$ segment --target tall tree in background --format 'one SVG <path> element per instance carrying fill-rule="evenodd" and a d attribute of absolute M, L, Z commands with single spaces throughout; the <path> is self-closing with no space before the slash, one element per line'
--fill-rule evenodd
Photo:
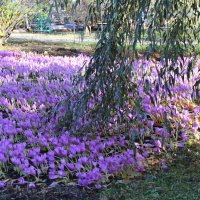
<path fill-rule="evenodd" d="M 0 45 L 4 45 L 7 41 L 16 25 L 20 24 L 25 18 L 27 14 L 30 14 L 34 9 L 34 5 L 35 7 L 34 1 L 22 0 L 14 0 L 16 1 L 10 0 L 2 0 L 0 4 Z"/>

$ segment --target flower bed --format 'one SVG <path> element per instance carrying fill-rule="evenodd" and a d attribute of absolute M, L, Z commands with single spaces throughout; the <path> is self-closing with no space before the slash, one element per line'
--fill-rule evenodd
<path fill-rule="evenodd" d="M 177 77 L 175 85 L 169 88 L 172 94 L 172 98 L 161 98 L 166 93 L 165 89 L 160 89 L 156 94 L 156 83 L 158 83 L 158 76 L 156 68 L 162 64 L 149 61 L 136 60 L 133 67 L 136 78 L 132 81 L 136 81 L 139 85 L 138 90 L 138 94 L 141 100 L 141 105 L 145 115 L 136 124 L 137 115 L 132 108 L 129 114 L 129 121 L 136 138 L 133 142 L 128 138 L 125 133 L 104 135 L 100 133 L 90 136 L 77 137 L 72 135 L 67 131 L 62 130 L 58 133 L 57 124 L 57 118 L 53 117 L 49 118 L 48 112 L 52 110 L 60 101 L 65 99 L 72 90 L 72 83 L 71 78 L 83 65 L 85 61 L 88 62 L 89 58 L 82 55 L 75 57 L 52 57 L 28 53 L 0 52 L 0 171 L 1 177 L 0 187 L 11 184 L 23 185 L 22 184 L 28 183 L 30 187 L 35 187 L 35 183 L 48 179 L 62 180 L 67 182 L 72 179 L 77 179 L 78 184 L 84 186 L 92 184 L 99 188 L 101 182 L 108 181 L 110 176 L 115 174 L 124 173 L 128 167 L 133 170 L 141 172 L 145 170 L 146 161 L 149 157 L 159 154 L 164 151 L 170 151 L 177 147 L 182 147 L 187 140 L 187 135 L 191 133 L 197 136 L 199 132 L 200 124 L 200 106 L 194 103 L 191 98 L 192 92 L 192 84 L 199 78 L 198 73 L 200 66 L 200 59 L 196 64 L 193 76 L 189 81 L 185 78 Z M 144 70 L 149 74 L 148 79 L 151 94 L 147 96 L 144 90 L 144 81 L 141 76 Z M 182 71 L 187 77 L 187 72 L 183 67 Z M 133 149 L 133 143 L 136 148 L 136 153 Z M 177 67 L 181 70 L 180 66 Z"/>

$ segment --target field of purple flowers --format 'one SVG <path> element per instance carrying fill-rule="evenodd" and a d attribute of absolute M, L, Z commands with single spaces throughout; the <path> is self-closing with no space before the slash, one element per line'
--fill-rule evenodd
<path fill-rule="evenodd" d="M 22 185 L 27 184 L 32 189 L 36 184 L 48 180 L 56 180 L 67 182 L 73 180 L 77 180 L 78 185 L 85 186 L 94 186 L 98 188 L 104 183 L 109 182 L 110 177 L 117 176 L 125 176 L 128 171 L 144 172 L 148 164 L 148 159 L 153 159 L 164 152 L 170 152 L 177 148 L 183 147 L 189 136 L 198 137 L 200 126 L 200 107 L 199 103 L 192 100 L 193 95 L 192 88 L 195 80 L 199 79 L 200 60 L 197 61 L 193 71 L 193 75 L 188 82 L 187 76 L 187 72 L 182 64 L 176 66 L 182 74 L 185 74 L 185 78 L 177 77 L 174 85 L 169 88 L 173 98 L 163 98 L 167 91 L 161 88 L 156 93 L 156 86 L 159 82 L 157 69 L 163 64 L 159 62 L 140 60 L 135 61 L 133 65 L 134 76 L 132 81 L 138 83 L 138 93 L 141 105 L 141 109 L 146 114 L 138 121 L 138 114 L 132 107 L 127 120 L 131 128 L 127 134 L 125 130 L 117 134 L 115 132 L 107 134 L 99 132 L 94 134 L 82 136 L 74 136 L 64 129 L 58 131 L 57 127 L 58 121 L 58 116 L 49 117 L 48 113 L 61 101 L 67 98 L 73 89 L 72 84 L 72 77 L 80 70 L 84 63 L 89 61 L 89 57 L 81 55 L 77 57 L 53 57 L 29 53 L 0 52 L 0 181 L 0 187 L 11 185 Z M 145 72 L 148 76 L 148 80 L 151 93 L 148 95 L 145 93 L 144 82 L 141 75 Z M 160 167 L 165 168 L 166 164 L 162 156 L 160 156 Z M 134 137 L 130 140 L 130 130 L 134 130 L 131 134 Z M 190 61 L 186 60 L 185 64 Z M 62 116 L 62 108 L 60 111 Z"/>

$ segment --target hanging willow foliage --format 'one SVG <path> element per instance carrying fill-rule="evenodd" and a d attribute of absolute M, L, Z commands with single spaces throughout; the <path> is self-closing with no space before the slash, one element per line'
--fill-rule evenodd
<path fill-rule="evenodd" d="M 84 78 L 86 82 L 86 89 L 83 95 L 83 99 L 89 99 L 91 95 L 95 98 L 98 105 L 99 105 L 98 110 L 103 109 L 103 116 L 110 115 L 112 108 L 123 107 L 123 102 L 127 100 L 127 94 L 133 87 L 130 83 L 130 78 L 132 67 L 133 56 L 137 56 L 137 46 L 143 39 L 147 47 L 146 46 L 145 56 L 150 57 L 155 51 L 159 52 L 160 59 L 165 60 L 165 64 L 163 68 L 160 72 L 160 78 L 165 80 L 165 75 L 170 71 L 174 71 L 174 76 L 171 80 L 175 79 L 177 72 L 173 65 L 179 57 L 183 58 L 190 48 L 190 53 L 194 55 L 195 46 L 200 38 L 199 29 L 200 31 L 200 1 L 172 0 L 119 0 L 105 1 L 97 1 L 97 9 L 102 2 L 106 7 L 104 14 L 104 20 L 107 24 L 97 45 L 96 50 L 89 65 L 86 70 Z M 192 68 L 192 62 L 188 67 L 189 73 Z M 98 96 L 101 92 L 102 96 L 99 100 Z M 166 86 L 170 83 L 166 80 Z"/>
<path fill-rule="evenodd" d="M 179 72 L 174 66 L 179 57 L 183 60 L 186 55 L 195 57 L 195 46 L 199 43 L 200 35 L 200 0 L 96 0 L 91 5 L 88 19 L 94 19 L 93 15 L 103 10 L 103 20 L 106 24 L 96 47 L 95 53 L 91 59 L 90 63 L 86 68 L 84 75 L 79 76 L 76 80 L 77 85 L 84 81 L 85 85 L 84 89 L 79 94 L 78 99 L 74 105 L 73 114 L 75 118 L 80 117 L 90 106 L 92 101 L 92 119 L 98 111 L 99 120 L 106 120 L 116 112 L 120 113 L 124 115 L 125 102 L 129 101 L 129 93 L 135 94 L 138 86 L 132 83 L 129 78 L 135 73 L 132 69 L 134 59 L 138 57 L 137 47 L 140 43 L 144 43 L 146 47 L 144 51 L 143 57 L 150 58 L 157 52 L 159 56 L 159 60 L 163 61 L 163 67 L 159 72 L 159 78 L 163 81 L 166 88 L 169 88 L 169 84 L 174 84 L 176 78 Z M 188 78 L 190 78 L 190 73 L 193 67 L 193 61 L 188 64 Z M 197 96 L 199 93 L 199 79 L 194 86 Z M 173 74 L 169 80 L 165 77 L 169 72 Z"/>

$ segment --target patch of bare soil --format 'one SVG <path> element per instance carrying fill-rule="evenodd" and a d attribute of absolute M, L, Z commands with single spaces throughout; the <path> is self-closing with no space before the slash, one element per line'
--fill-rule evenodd
<path fill-rule="evenodd" d="M 87 191 L 80 187 L 72 185 L 55 185 L 57 186 L 51 188 L 47 187 L 42 187 L 34 189 L 20 188 L 11 189 L 7 189 L 0 191 L 0 200 L 98 200 L 97 196 L 94 191 Z"/>
<path fill-rule="evenodd" d="M 45 46 L 41 47 L 37 45 L 33 45 L 28 47 L 23 47 L 22 46 L 21 51 L 30 52 L 34 52 L 39 54 L 43 54 L 53 56 L 78 56 L 80 54 L 84 54 L 89 55 L 90 53 L 86 51 L 74 49 L 68 49 L 64 47 L 54 46 L 48 47 L 50 46 Z"/>
<path fill-rule="evenodd" d="M 5 46 L 3 46 L 0 50 L 13 51 L 18 51 L 31 52 L 53 56 L 77 56 L 80 54 L 91 55 L 93 52 L 93 47 L 88 47 L 76 48 L 69 46 L 69 48 L 66 44 L 66 46 L 57 44 L 51 44 L 51 45 L 40 43 L 24 43 L 20 44 L 15 43 L 15 44 L 10 43 Z"/>

